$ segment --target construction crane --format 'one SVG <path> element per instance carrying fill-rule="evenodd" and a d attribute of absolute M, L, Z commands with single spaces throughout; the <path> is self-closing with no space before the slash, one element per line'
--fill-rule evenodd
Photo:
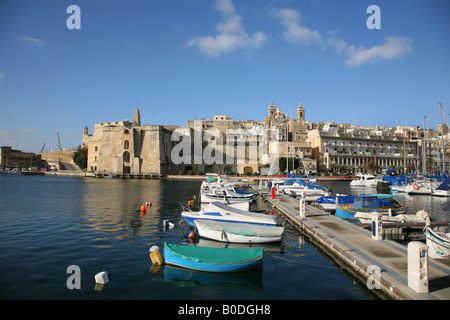
<path fill-rule="evenodd" d="M 60 135 L 58 131 L 57 133 L 58 137 L 58 151 L 62 151 L 60 139 Z"/>
<path fill-rule="evenodd" d="M 44 151 L 44 149 L 46 145 L 46 144 L 45 142 L 42 148 L 39 153 L 43 153 Z"/>

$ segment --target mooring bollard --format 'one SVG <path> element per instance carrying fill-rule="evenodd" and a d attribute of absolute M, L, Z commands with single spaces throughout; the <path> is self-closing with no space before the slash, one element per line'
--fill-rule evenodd
<path fill-rule="evenodd" d="M 372 239 L 377 240 L 381 240 L 383 239 L 382 222 L 382 213 L 378 212 L 373 212 L 372 215 Z"/>
<path fill-rule="evenodd" d="M 302 195 L 300 198 L 299 203 L 299 214 L 301 218 L 305 218 L 306 217 L 306 213 L 305 200 L 303 194 Z"/>
<path fill-rule="evenodd" d="M 408 244 L 408 284 L 408 288 L 409 287 L 414 290 L 418 293 L 429 293 L 428 280 L 428 246 L 421 242 L 417 241 L 413 241 Z"/>

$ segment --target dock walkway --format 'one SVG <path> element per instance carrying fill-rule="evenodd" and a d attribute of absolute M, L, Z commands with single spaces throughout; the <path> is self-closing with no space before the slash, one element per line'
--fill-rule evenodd
<path fill-rule="evenodd" d="M 407 262 L 407 246 L 390 240 L 373 240 L 370 231 L 348 222 L 310 205 L 306 205 L 306 218 L 300 218 L 299 212 L 300 206 L 299 201 L 284 194 L 277 194 L 273 200 L 267 189 L 256 190 L 264 199 L 292 224 L 310 237 L 312 242 L 324 249 L 347 267 L 353 270 L 355 275 L 362 280 L 366 281 L 378 278 L 381 292 L 380 296 L 403 300 L 450 300 L 450 264 L 448 259 L 441 260 L 428 258 L 428 279 L 429 293 L 419 293 L 408 287 Z M 373 266 L 378 267 L 381 272 L 375 276 Z"/>

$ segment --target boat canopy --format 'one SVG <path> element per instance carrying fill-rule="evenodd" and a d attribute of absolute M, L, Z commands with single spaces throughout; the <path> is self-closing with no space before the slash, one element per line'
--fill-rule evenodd
<path fill-rule="evenodd" d="M 325 187 L 318 185 L 314 185 L 303 181 L 303 180 L 298 179 L 294 181 L 296 182 L 294 183 L 297 183 L 304 186 L 308 187 L 310 189 L 322 189 Z"/>
<path fill-rule="evenodd" d="M 444 181 L 435 189 L 437 190 L 443 190 L 445 191 L 450 189 L 450 176 L 446 176 L 448 177 L 445 177 Z"/>

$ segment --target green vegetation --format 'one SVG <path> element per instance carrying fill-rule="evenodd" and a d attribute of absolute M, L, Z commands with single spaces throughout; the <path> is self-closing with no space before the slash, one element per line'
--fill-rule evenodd
<path fill-rule="evenodd" d="M 87 168 L 87 164 L 88 148 L 79 146 L 77 150 L 73 155 L 73 160 L 75 164 L 76 164 L 83 170 Z"/>

